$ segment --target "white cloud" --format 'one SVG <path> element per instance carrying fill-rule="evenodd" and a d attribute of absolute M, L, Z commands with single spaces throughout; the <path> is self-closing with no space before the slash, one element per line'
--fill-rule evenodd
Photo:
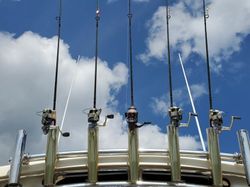
<path fill-rule="evenodd" d="M 244 39 L 250 32 L 250 23 L 245 21 L 250 15 L 250 1 L 246 0 L 241 0 L 237 1 L 231 0 L 211 0 L 209 6 L 209 16 L 208 23 L 209 52 L 212 59 L 212 64 L 213 70 L 219 72 L 222 67 L 221 60 L 229 58 L 233 53 L 240 50 L 240 46 Z M 202 10 L 202 1 L 189 0 L 187 1 L 179 1 L 179 3 L 175 4 L 171 7 L 170 32 L 170 41 L 172 49 L 181 51 L 184 58 L 187 58 L 191 53 L 195 53 L 204 56 L 205 51 L 204 36 L 204 30 Z M 151 58 L 155 58 L 162 60 L 166 55 L 166 18 L 165 7 L 159 7 L 147 25 L 149 29 L 148 37 L 146 41 L 147 48 L 145 52 L 139 55 L 139 58 L 145 63 L 149 63 Z"/>
<path fill-rule="evenodd" d="M 162 96 L 159 98 L 155 98 L 157 97 L 152 98 L 151 108 L 152 108 L 154 113 L 157 114 L 159 114 L 165 117 L 168 115 L 168 109 L 170 105 L 170 103 L 166 96 Z"/>
<path fill-rule="evenodd" d="M 170 105 L 169 96 L 169 94 L 158 97 L 160 98 L 154 97 L 152 99 L 151 108 L 152 108 L 154 113 L 157 114 L 162 115 L 160 116 L 167 117 L 168 115 L 168 109 Z M 173 91 L 173 95 L 174 105 L 181 107 L 182 107 L 185 105 L 190 105 L 190 101 L 188 95 L 188 93 L 186 87 L 182 88 L 176 89 Z M 193 99 L 195 101 L 201 97 L 207 94 L 207 92 L 204 84 L 194 84 L 190 86 L 190 87 Z"/>
<path fill-rule="evenodd" d="M 40 122 L 42 118 L 35 113 L 52 105 L 52 94 L 53 88 L 57 37 L 47 38 L 31 32 L 27 32 L 16 38 L 12 34 L 0 32 L 0 85 L 1 89 L 0 100 L 1 105 L 0 112 L 0 124 L 1 128 L 0 137 L 1 142 L 8 142 L 8 145 L 4 143 L 0 143 L 1 156 L 0 163 L 6 162 L 13 148 L 17 131 L 22 128 L 26 129 L 28 134 L 27 141 L 27 152 L 32 153 L 44 153 L 46 144 L 46 137 L 42 134 Z M 69 138 L 61 138 L 60 150 L 82 150 L 87 148 L 87 116 L 82 111 L 92 105 L 93 95 L 93 85 L 94 59 L 90 58 L 82 57 L 78 65 L 69 53 L 69 46 L 62 41 L 61 45 L 60 56 L 58 95 L 58 102 L 57 109 L 58 123 L 60 122 L 72 78 L 78 72 L 76 80 L 74 85 L 64 126 L 64 131 L 70 131 L 71 135 Z M 103 108 L 102 116 L 109 113 L 115 113 L 115 119 L 111 120 L 105 128 L 100 128 L 100 149 L 109 148 L 127 148 L 127 133 L 126 124 L 122 115 L 117 112 L 116 106 L 118 103 L 116 96 L 123 85 L 127 84 L 128 72 L 127 67 L 122 63 L 118 63 L 111 69 L 106 62 L 100 59 L 98 70 L 99 76 L 97 94 L 97 106 Z M 165 148 L 166 142 L 165 134 L 160 131 L 159 126 L 151 125 L 140 129 L 140 146 L 147 148 Z M 183 148 L 197 149 L 197 146 L 191 146 L 185 143 L 186 138 L 182 137 Z M 188 139 L 199 144 L 194 137 L 188 137 Z M 148 138 L 156 140 L 149 143 Z"/>
<path fill-rule="evenodd" d="M 204 95 L 208 94 L 207 93 L 206 89 L 204 84 L 194 84 L 190 86 L 190 88 L 192 92 L 192 96 L 194 100 L 196 100 Z"/>

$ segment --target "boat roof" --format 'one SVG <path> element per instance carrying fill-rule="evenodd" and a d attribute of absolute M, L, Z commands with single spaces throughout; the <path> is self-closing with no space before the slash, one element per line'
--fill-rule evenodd
<path fill-rule="evenodd" d="M 207 152 L 199 151 L 180 151 L 181 159 L 180 158 L 183 182 L 173 183 L 170 182 L 171 175 L 170 174 L 170 164 L 168 151 L 164 150 L 140 150 L 139 159 L 139 164 L 141 176 L 141 180 L 135 185 L 139 185 L 180 186 L 191 186 L 200 185 L 208 186 L 212 184 L 211 175 L 211 166 L 209 161 Z M 88 162 L 87 155 L 87 151 L 72 151 L 70 152 L 60 152 L 57 156 L 56 172 L 57 180 L 56 184 L 59 186 L 91 186 L 94 185 L 87 182 L 87 166 Z M 99 152 L 98 177 L 99 181 L 96 185 L 108 186 L 113 184 L 125 186 L 131 186 L 127 179 L 129 174 L 128 157 L 127 150 L 107 150 Z M 45 154 L 41 154 L 39 155 L 32 155 L 26 156 L 23 160 L 23 165 L 21 173 L 21 181 L 30 178 L 43 178 L 45 165 Z M 238 154 L 230 154 L 222 153 L 221 155 L 223 176 L 226 180 L 227 177 L 245 178 L 245 173 L 241 158 Z M 0 167 L 0 184 L 8 181 L 10 165 Z"/>

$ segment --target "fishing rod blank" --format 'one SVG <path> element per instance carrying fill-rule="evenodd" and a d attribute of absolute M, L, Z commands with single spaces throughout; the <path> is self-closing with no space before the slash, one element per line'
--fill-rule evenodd
<path fill-rule="evenodd" d="M 213 100 L 212 95 L 211 80 L 210 63 L 209 58 L 209 54 L 208 39 L 207 28 L 207 24 L 208 12 L 206 10 L 206 5 L 205 0 L 203 0 L 203 13 L 204 21 L 205 39 L 206 55 L 207 74 L 208 82 L 209 98 L 209 102 L 210 110 L 214 109 L 213 108 Z"/>
<path fill-rule="evenodd" d="M 53 106 L 53 110 L 56 110 L 56 104 L 57 96 L 57 92 L 58 76 L 58 72 L 59 60 L 60 50 L 60 46 L 61 30 L 61 25 L 62 9 L 62 0 L 59 0 L 59 14 L 57 18 L 56 16 L 56 18 L 58 22 L 58 27 L 57 44 L 57 48 L 56 61 L 55 78 L 54 91 Z"/>
<path fill-rule="evenodd" d="M 168 0 L 166 0 L 166 13 L 167 29 L 167 45 L 168 61 L 168 68 L 169 78 L 168 76 L 169 80 L 169 93 L 170 103 L 170 107 L 173 107 L 173 96 L 172 79 L 172 74 L 171 61 L 170 57 L 171 59 L 170 50 L 170 39 L 169 22 L 170 17 L 171 19 L 169 8 Z"/>

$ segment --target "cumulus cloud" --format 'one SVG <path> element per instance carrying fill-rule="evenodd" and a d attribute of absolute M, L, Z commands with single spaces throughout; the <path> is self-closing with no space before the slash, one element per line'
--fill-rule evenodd
<path fill-rule="evenodd" d="M 169 97 L 169 94 L 165 95 L 160 96 L 162 97 L 153 97 L 152 99 L 151 108 L 152 108 L 154 113 L 157 114 L 159 114 L 164 117 L 167 117 L 168 113 L 167 112 L 170 105 Z M 173 91 L 174 101 L 174 105 L 182 107 L 185 105 L 190 104 L 189 97 L 188 99 L 187 89 L 185 88 L 178 88 L 180 89 L 176 89 Z M 190 86 L 190 87 L 192 95 L 194 101 L 205 95 L 207 92 L 204 84 L 194 84 Z"/>
<path fill-rule="evenodd" d="M 42 118 L 35 113 L 52 106 L 54 75 L 57 37 L 47 38 L 31 32 L 26 32 L 17 38 L 14 34 L 0 32 L 0 85 L 1 89 L 0 100 L 1 105 L 0 112 L 0 123 L 1 127 L 0 138 L 0 144 L 1 156 L 0 163 L 6 162 L 12 151 L 18 129 L 26 129 L 28 134 L 26 151 L 30 153 L 44 153 L 46 144 L 46 137 L 42 134 L 40 122 Z M 71 135 L 69 138 L 61 138 L 59 149 L 60 151 L 73 150 L 84 150 L 87 146 L 87 116 L 83 111 L 88 112 L 88 108 L 92 106 L 93 94 L 93 86 L 94 58 L 81 57 L 80 61 L 77 65 L 69 52 L 69 46 L 62 41 L 61 43 L 57 110 L 58 122 L 60 124 L 63 111 L 72 78 L 77 75 L 73 86 L 67 114 L 64 124 L 64 131 L 70 131 Z M 103 108 L 102 117 L 110 113 L 115 113 L 115 119 L 109 121 L 108 125 L 104 128 L 100 128 L 100 149 L 113 148 L 127 148 L 127 127 L 123 117 L 117 110 L 118 101 L 116 97 L 122 87 L 127 84 L 128 75 L 128 71 L 124 63 L 118 62 L 111 68 L 106 61 L 99 59 L 98 74 L 97 106 Z M 165 135 L 156 125 L 151 125 L 140 129 L 140 146 L 144 148 L 166 148 L 167 142 Z M 196 144 L 190 144 L 191 141 L 199 143 L 194 137 L 182 137 L 182 149 L 197 149 Z M 148 137 L 154 138 L 154 142 L 149 143 Z M 101 121 L 105 120 L 101 117 Z"/>
<path fill-rule="evenodd" d="M 244 39 L 250 32 L 250 23 L 245 21 L 250 15 L 250 1 L 246 0 L 241 0 L 237 1 L 231 0 L 211 0 L 208 7 L 209 11 L 209 18 L 207 21 L 208 28 L 209 48 L 210 55 L 212 58 L 212 66 L 213 70 L 219 72 L 222 67 L 221 60 L 227 59 L 235 52 L 239 51 L 241 44 Z M 197 54 L 203 56 L 205 52 L 204 35 L 203 15 L 202 10 L 202 1 L 189 0 L 187 1 L 180 1 L 172 6 L 170 9 L 171 13 L 170 26 L 170 43 L 173 50 L 181 51 L 184 58 L 188 57 L 192 54 Z M 139 57 L 144 63 L 150 63 L 151 58 L 155 58 L 162 60 L 166 55 L 166 16 L 165 7 L 159 7 L 157 11 L 153 15 L 152 19 L 148 21 L 147 27 L 149 30 L 146 42 L 147 47 L 144 53 L 140 54 Z"/>

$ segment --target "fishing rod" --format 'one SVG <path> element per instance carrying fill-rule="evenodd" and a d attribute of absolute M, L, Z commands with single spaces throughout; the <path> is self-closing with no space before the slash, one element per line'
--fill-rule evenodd
<path fill-rule="evenodd" d="M 165 8 L 166 6 L 166 14 L 167 36 L 167 52 L 168 62 L 169 84 L 169 91 L 170 105 L 168 110 L 168 114 L 170 119 L 170 123 L 167 127 L 168 137 L 168 143 L 169 157 L 171 168 L 171 180 L 174 182 L 181 181 L 181 174 L 180 155 L 179 134 L 179 127 L 188 127 L 192 116 L 197 116 L 197 114 L 191 113 L 189 113 L 188 123 L 181 123 L 182 117 L 182 110 L 180 107 L 174 106 L 173 95 L 172 77 L 172 73 L 170 49 L 170 36 L 169 21 L 171 17 L 169 7 L 169 1 L 167 0 L 164 2 L 166 3 Z"/>
<path fill-rule="evenodd" d="M 211 79 L 210 65 L 209 56 L 209 51 L 208 42 L 207 25 L 207 20 L 209 16 L 207 11 L 206 10 L 206 5 L 205 0 L 203 0 L 203 10 L 204 26 L 205 41 L 206 57 L 207 73 L 208 82 L 209 98 L 209 106 L 211 111 L 213 108 L 213 100 L 212 96 Z"/>
<path fill-rule="evenodd" d="M 135 184 L 139 179 L 139 156 L 138 145 L 139 147 L 138 134 L 137 129 L 145 125 L 146 124 L 151 124 L 150 122 L 146 122 L 142 123 L 143 124 L 138 123 L 138 113 L 135 106 L 134 99 L 134 89 L 133 68 L 133 60 L 132 39 L 132 19 L 133 15 L 131 9 L 131 0 L 128 0 L 128 23 L 129 29 L 128 33 L 129 41 L 128 39 L 129 45 L 129 63 L 130 69 L 129 67 L 130 79 L 130 106 L 125 114 L 126 120 L 128 124 L 128 153 L 129 173 L 129 179 L 132 184 Z"/>
<path fill-rule="evenodd" d="M 172 79 L 172 74 L 171 61 L 170 57 L 171 59 L 170 50 L 170 41 L 169 24 L 169 19 L 171 18 L 169 8 L 168 0 L 166 0 L 166 13 L 167 29 L 167 45 L 168 61 L 168 68 L 169 78 L 168 76 L 169 80 L 169 93 L 170 103 L 170 107 L 173 107 L 173 96 Z"/>
<path fill-rule="evenodd" d="M 57 50 L 56 61 L 55 78 L 54 89 L 53 106 L 53 110 L 56 110 L 57 94 L 57 89 L 58 79 L 58 75 L 59 59 L 60 47 L 61 31 L 61 26 L 62 10 L 62 0 L 59 0 L 59 14 L 56 18 L 58 23 L 58 27 L 57 42 Z"/>
<path fill-rule="evenodd" d="M 207 24 L 207 20 L 209 17 L 208 13 L 206 10 L 206 4 L 205 0 L 203 0 L 203 10 L 205 38 L 206 59 L 207 69 L 208 86 L 209 94 L 209 108 L 210 106 L 209 115 L 209 121 L 210 127 L 206 129 L 207 133 L 208 144 L 209 158 L 211 165 L 211 170 L 213 181 L 213 185 L 216 186 L 222 186 L 222 177 L 221 160 L 220 153 L 219 138 L 219 134 L 223 131 L 227 131 L 231 130 L 232 126 L 233 126 L 234 120 L 238 120 L 242 118 L 236 116 L 232 116 L 231 119 L 231 124 L 228 126 L 223 126 L 223 114 L 224 112 L 213 108 L 211 82 L 209 55 L 208 43 Z"/>
<path fill-rule="evenodd" d="M 211 127 L 215 128 L 218 132 L 218 133 L 222 131 L 223 129 L 228 129 L 227 127 L 225 128 L 223 126 L 223 111 L 217 110 L 213 108 L 213 102 L 211 80 L 211 74 L 209 58 L 209 52 L 208 41 L 207 24 L 207 20 L 209 17 L 208 11 L 206 9 L 206 4 L 205 0 L 203 0 L 203 12 L 204 22 L 205 44 L 206 56 L 207 74 L 208 81 L 209 99 L 209 106 L 210 108 L 209 113 L 209 117 L 210 127 Z M 234 119 L 238 119 L 240 118 L 236 116 L 232 116 L 231 123 L 231 125 L 234 120 Z"/>
<path fill-rule="evenodd" d="M 131 1 L 129 0 L 129 11 L 128 15 L 129 25 L 129 57 L 130 73 L 130 86 L 131 90 L 130 88 L 131 102 L 131 106 L 134 106 L 134 94 L 133 77 L 133 64 L 132 59 L 133 61 L 132 55 L 133 57 L 132 50 L 132 18 L 131 5 Z"/>
<path fill-rule="evenodd" d="M 96 0 L 96 14 L 95 18 L 96 24 L 96 31 L 95 52 L 95 59 L 94 80 L 94 91 L 93 104 L 93 108 L 89 110 L 88 117 L 88 124 L 89 122 L 88 131 L 88 178 L 89 182 L 94 184 L 97 182 L 98 178 L 98 156 L 99 158 L 98 149 L 98 136 L 99 132 L 98 128 L 99 126 L 103 127 L 106 126 L 107 120 L 108 119 L 113 119 L 115 115 L 111 114 L 107 115 L 106 114 L 104 123 L 101 125 L 98 123 L 100 118 L 100 116 L 102 109 L 97 109 L 96 105 L 97 97 L 97 84 L 98 64 L 98 52 L 99 40 L 98 42 L 99 36 L 99 27 L 100 15 L 99 0 Z"/>
<path fill-rule="evenodd" d="M 53 108 L 51 109 L 44 109 L 42 112 L 42 118 L 41 122 L 43 126 L 42 127 L 43 133 L 48 136 L 47 137 L 46 157 L 45 161 L 44 180 L 44 185 L 47 186 L 54 185 L 55 183 L 55 167 L 57 159 L 57 155 L 58 139 L 59 132 L 63 137 L 67 137 L 71 134 L 68 132 L 63 133 L 60 129 L 58 125 L 56 123 L 56 111 L 57 93 L 58 75 L 60 50 L 61 28 L 62 6 L 62 0 L 59 0 L 59 12 L 57 17 L 56 18 L 58 24 L 57 43 L 56 65 L 55 72 L 54 94 L 53 101 Z"/>
<path fill-rule="evenodd" d="M 60 52 L 60 48 L 61 30 L 62 10 L 62 0 L 59 0 L 59 12 L 57 17 L 56 18 L 58 25 L 57 24 L 58 29 L 57 36 L 57 43 L 56 62 L 55 75 L 54 90 L 53 105 L 53 109 L 44 109 L 42 112 L 42 125 L 43 123 L 42 129 L 44 134 L 47 135 L 49 131 L 51 125 L 56 126 L 56 112 L 57 94 L 58 76 L 59 62 Z M 62 131 L 59 131 L 62 136 L 67 137 L 70 135 L 68 132 L 63 133 Z"/>
<path fill-rule="evenodd" d="M 94 84 L 93 108 L 89 110 L 88 117 L 89 126 L 88 129 L 88 178 L 89 182 L 94 183 L 98 182 L 97 181 L 97 176 L 98 170 L 97 172 L 98 164 L 98 123 L 100 118 L 101 110 L 102 109 L 96 109 L 96 102 L 97 82 L 97 75 L 98 55 L 98 40 L 100 15 L 99 2 L 98 0 L 96 2 L 96 14 L 95 18 L 96 22 L 96 28 L 95 55 Z"/>
<path fill-rule="evenodd" d="M 61 30 L 62 11 L 62 0 L 59 0 L 58 16 L 56 17 L 57 23 L 57 43 L 56 60 L 55 77 L 54 81 L 54 85 L 53 102 L 53 106 L 52 110 L 50 109 L 44 109 L 42 112 L 42 124 L 43 124 L 42 128 L 43 132 L 45 135 L 49 133 L 48 132 L 50 127 L 50 125 L 52 125 L 56 126 L 56 110 L 57 98 L 58 72 L 59 66 L 60 48 Z"/>
<path fill-rule="evenodd" d="M 170 99 L 169 114 L 171 126 L 172 125 L 176 127 L 182 126 L 186 126 L 186 123 L 185 125 L 179 122 L 182 120 L 182 109 L 178 107 L 174 106 L 173 94 L 172 77 L 171 57 L 170 46 L 170 26 L 169 21 L 171 17 L 170 13 L 169 4 L 169 0 L 166 0 L 165 3 L 166 11 L 166 15 L 167 33 L 167 57 L 168 61 L 169 83 L 169 97 Z M 196 114 L 191 114 L 194 115 Z"/>
<path fill-rule="evenodd" d="M 98 54 L 98 43 L 99 29 L 100 13 L 99 5 L 99 1 L 97 0 L 96 11 L 96 15 L 95 19 L 96 21 L 96 38 L 95 53 L 95 65 L 94 80 L 94 95 L 93 104 L 93 108 L 96 108 L 96 100 L 97 84 L 97 76 Z"/>
<path fill-rule="evenodd" d="M 138 144 L 139 146 L 138 139 L 137 127 L 138 117 L 138 113 L 134 105 L 134 99 L 133 78 L 133 73 L 132 52 L 132 19 L 131 4 L 131 0 L 129 0 L 128 3 L 128 13 L 129 33 L 129 63 L 130 69 L 129 67 L 130 73 L 130 106 L 128 110 L 125 114 L 126 120 L 128 124 L 129 128 L 128 137 L 128 157 L 129 165 L 130 179 L 129 179 L 131 183 L 135 184 L 136 182 L 139 178 L 139 161 Z"/>

